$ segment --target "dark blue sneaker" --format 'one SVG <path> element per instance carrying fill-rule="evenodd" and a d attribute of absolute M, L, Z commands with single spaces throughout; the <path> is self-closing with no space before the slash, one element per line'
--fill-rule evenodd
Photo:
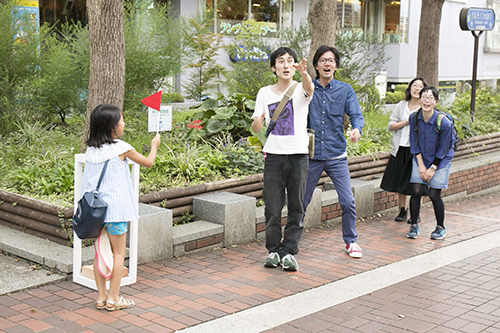
<path fill-rule="evenodd" d="M 431 239 L 437 240 L 445 238 L 446 234 L 446 231 L 444 227 L 438 226 L 437 226 L 435 230 L 431 233 Z"/>
<path fill-rule="evenodd" d="M 406 236 L 411 239 L 416 239 L 418 237 L 419 233 L 419 229 L 418 224 L 412 224 L 410 227 L 410 229 Z"/>

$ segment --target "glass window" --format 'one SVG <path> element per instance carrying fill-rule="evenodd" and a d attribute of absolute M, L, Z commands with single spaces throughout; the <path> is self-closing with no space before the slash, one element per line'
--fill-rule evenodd
<path fill-rule="evenodd" d="M 82 22 L 84 25 L 87 24 L 86 0 L 39 0 L 40 20 L 40 24 L 47 23 L 52 26 L 56 25 L 59 29 L 61 24 L 67 22 Z"/>
<path fill-rule="evenodd" d="M 407 43 L 408 33 L 409 0 L 384 0 L 385 10 L 385 27 L 384 32 L 385 40 L 390 43 Z"/>
<path fill-rule="evenodd" d="M 253 19 L 258 22 L 262 22 L 261 35 L 269 37 L 276 37 L 281 27 L 291 27 L 293 20 L 293 0 L 206 0 L 207 11 L 214 11 L 214 15 L 216 32 L 227 34 L 238 34 L 243 21 L 249 19 Z"/>
<path fill-rule="evenodd" d="M 339 2 L 337 2 L 337 13 L 338 19 L 342 28 L 349 29 L 358 28 L 362 28 L 361 20 L 362 16 L 362 2 L 359 0 L 342 0 Z"/>
<path fill-rule="evenodd" d="M 488 7 L 493 9 L 496 14 L 495 17 L 495 24 L 493 30 L 486 32 L 485 48 L 484 49 L 485 52 L 493 52 L 500 53 L 500 1 L 489 1 Z"/>

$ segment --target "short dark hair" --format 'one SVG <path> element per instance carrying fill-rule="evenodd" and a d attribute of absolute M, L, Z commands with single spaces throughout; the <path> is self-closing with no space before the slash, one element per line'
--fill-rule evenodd
<path fill-rule="evenodd" d="M 432 93 L 436 101 L 440 100 L 439 99 L 439 93 L 437 89 L 435 87 L 431 86 L 425 86 L 420 92 L 420 97 L 422 97 L 422 94 L 425 92 L 430 90 Z"/>
<path fill-rule="evenodd" d="M 428 85 L 424 79 L 420 77 L 417 77 L 415 78 L 409 82 L 407 89 L 405 91 L 405 100 L 407 101 L 411 100 L 411 88 L 412 84 L 416 81 L 422 81 L 424 87 L 428 86 Z"/>
<path fill-rule="evenodd" d="M 313 58 L 313 67 L 315 68 L 316 74 L 316 78 L 320 77 L 319 76 L 319 72 L 316 69 L 319 59 L 323 54 L 329 51 L 333 53 L 335 58 L 336 66 L 338 69 L 340 66 L 340 54 L 338 50 L 334 47 L 333 47 L 326 45 L 321 45 L 317 50 Z"/>
<path fill-rule="evenodd" d="M 106 104 L 101 104 L 94 108 L 91 114 L 90 118 L 89 137 L 86 143 L 89 147 L 101 148 L 103 144 L 116 143 L 112 136 L 112 132 L 119 122 L 121 117 L 121 110 L 117 106 Z"/>
<path fill-rule="evenodd" d="M 288 53 L 289 55 L 293 57 L 295 62 L 297 63 L 298 62 L 296 53 L 291 49 L 287 47 L 281 47 L 271 53 L 270 60 L 270 67 L 275 67 L 276 61 L 277 58 L 283 55 Z"/>

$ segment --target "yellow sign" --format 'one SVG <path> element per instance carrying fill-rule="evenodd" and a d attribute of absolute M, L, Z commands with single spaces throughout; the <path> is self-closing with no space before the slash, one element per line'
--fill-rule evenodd
<path fill-rule="evenodd" d="M 39 5 L 38 0 L 17 0 L 16 3 L 17 6 L 30 7 L 39 7 Z"/>

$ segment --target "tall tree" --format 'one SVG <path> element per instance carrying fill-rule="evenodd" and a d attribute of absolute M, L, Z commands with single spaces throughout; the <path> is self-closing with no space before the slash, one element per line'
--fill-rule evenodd
<path fill-rule="evenodd" d="M 84 132 L 82 138 L 81 152 L 85 147 L 84 143 L 88 135 L 91 111 L 98 105 L 103 103 L 115 105 L 121 108 L 123 107 L 125 79 L 125 64 L 124 19 L 124 4 L 123 0 L 87 0 L 87 6 L 89 21 L 89 44 L 90 58 L 88 99 L 86 113 Z"/>
<path fill-rule="evenodd" d="M 311 0 L 310 7 L 308 14 L 308 21 L 311 27 L 311 41 L 308 59 L 308 72 L 313 79 L 316 76 L 314 68 L 312 64 L 313 57 L 318 47 L 325 44 L 330 46 L 334 46 L 338 31 L 337 5 L 337 1 L 329 0 Z"/>
<path fill-rule="evenodd" d="M 441 19 L 442 9 L 445 0 L 422 0 L 418 45 L 417 66 L 417 77 L 422 77 L 426 80 L 428 84 L 433 86 L 438 87 L 439 44 L 440 23 Z"/>

